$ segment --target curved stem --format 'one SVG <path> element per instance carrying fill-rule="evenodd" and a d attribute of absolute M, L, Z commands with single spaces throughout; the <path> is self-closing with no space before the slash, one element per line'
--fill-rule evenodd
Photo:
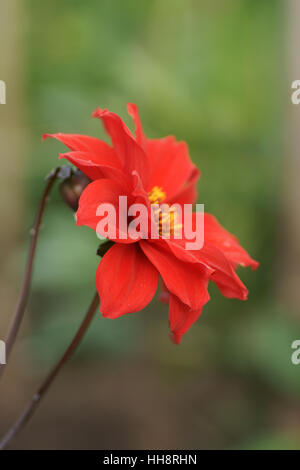
<path fill-rule="evenodd" d="M 9 445 L 14 437 L 20 432 L 31 417 L 33 415 L 42 399 L 45 395 L 50 386 L 63 366 L 73 354 L 79 345 L 91 322 L 95 314 L 99 301 L 98 293 L 96 293 L 93 298 L 85 317 L 71 342 L 58 362 L 43 382 L 37 391 L 33 396 L 31 400 L 17 420 L 0 442 L 0 450 L 6 449 Z"/>
<path fill-rule="evenodd" d="M 32 275 L 34 259 L 35 256 L 38 238 L 41 226 L 41 223 L 48 197 L 60 170 L 58 166 L 50 175 L 40 201 L 37 212 L 34 224 L 31 231 L 32 236 L 27 260 L 24 277 L 15 313 L 11 322 L 6 341 L 6 362 L 7 362 L 16 339 L 24 314 L 27 303 L 30 287 Z M 0 379 L 4 371 L 6 365 L 0 364 Z"/>

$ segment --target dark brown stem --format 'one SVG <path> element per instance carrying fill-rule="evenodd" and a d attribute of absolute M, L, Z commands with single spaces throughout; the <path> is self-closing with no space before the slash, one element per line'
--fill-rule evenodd
<path fill-rule="evenodd" d="M 73 354 L 79 345 L 91 322 L 95 314 L 99 301 L 98 293 L 96 293 L 91 303 L 84 319 L 68 347 L 56 365 L 52 370 L 34 395 L 31 400 L 17 420 L 0 442 L 0 450 L 6 449 L 19 432 L 22 430 L 28 421 L 33 415 L 50 386 L 63 366 Z"/>
<path fill-rule="evenodd" d="M 31 231 L 32 236 L 25 271 L 24 278 L 15 313 L 12 319 L 7 336 L 6 342 L 6 362 L 7 362 L 16 339 L 24 314 L 27 303 L 30 287 L 32 275 L 34 259 L 43 215 L 47 201 L 49 195 L 60 170 L 60 166 L 51 173 L 47 179 L 47 183 L 42 195 L 38 208 L 34 224 Z M 6 365 L 0 364 L 0 379 L 4 371 Z"/>

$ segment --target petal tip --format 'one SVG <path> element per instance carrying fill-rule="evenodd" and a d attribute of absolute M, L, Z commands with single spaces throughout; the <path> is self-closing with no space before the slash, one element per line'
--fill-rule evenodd
<path fill-rule="evenodd" d="M 169 305 L 170 295 L 168 292 L 161 292 L 159 296 L 159 298 L 160 302 L 165 303 L 163 304 Z"/>
<path fill-rule="evenodd" d="M 242 299 L 240 300 L 247 301 L 248 300 L 248 296 L 249 292 L 247 289 L 243 294 Z"/>
<path fill-rule="evenodd" d="M 257 269 L 258 269 L 258 268 L 260 265 L 260 263 L 254 260 L 253 260 L 251 264 L 251 268 L 253 271 Z"/>
<path fill-rule="evenodd" d="M 174 344 L 178 346 L 181 342 L 182 336 L 177 333 L 173 332 L 171 332 L 169 336 L 170 336 L 170 338 L 173 343 Z"/>
<path fill-rule="evenodd" d="M 105 109 L 104 110 L 99 107 L 97 108 L 92 112 L 91 116 L 94 118 L 102 118 L 108 111 L 109 110 Z"/>
<path fill-rule="evenodd" d="M 100 111 L 101 111 L 100 108 L 96 108 L 92 113 L 91 116 L 92 118 L 96 118 L 99 117 Z"/>
<path fill-rule="evenodd" d="M 127 110 L 129 114 L 130 116 L 132 112 L 137 112 L 138 110 L 138 106 L 134 103 L 130 103 L 132 102 L 128 103 L 127 104 Z"/>

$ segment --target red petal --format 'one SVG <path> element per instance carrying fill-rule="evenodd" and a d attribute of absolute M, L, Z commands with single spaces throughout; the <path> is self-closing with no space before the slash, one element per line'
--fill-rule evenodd
<path fill-rule="evenodd" d="M 129 114 L 132 118 L 135 124 L 136 128 L 135 132 L 136 136 L 136 139 L 139 144 L 144 150 L 145 151 L 147 151 L 147 141 L 143 131 L 142 125 L 140 119 L 138 110 L 138 106 L 132 103 L 128 103 L 127 108 Z"/>
<path fill-rule="evenodd" d="M 197 321 L 201 314 L 202 308 L 197 309 L 199 310 L 191 310 L 190 307 L 183 303 L 174 295 L 170 295 L 169 316 L 169 321 L 171 333 L 171 339 L 175 344 L 179 344 L 183 335 L 185 334 L 195 321 Z M 203 306 L 206 302 L 205 297 L 203 300 Z"/>
<path fill-rule="evenodd" d="M 147 145 L 151 168 L 151 173 L 148 188 L 150 190 L 155 186 L 161 187 L 166 194 L 166 202 L 176 198 L 177 193 L 180 193 L 189 178 L 194 167 L 190 159 L 187 146 L 185 142 L 176 142 L 175 138 L 171 136 L 162 139 L 148 140 Z"/>
<path fill-rule="evenodd" d="M 216 247 L 208 243 L 206 243 L 200 251 L 196 255 L 201 261 L 207 264 L 215 270 L 211 276 L 211 280 L 216 283 L 222 294 L 226 297 L 233 298 L 237 298 L 241 300 L 247 300 L 248 292 L 246 287 L 239 278 L 235 272 L 231 264 L 223 253 Z"/>
<path fill-rule="evenodd" d="M 97 215 L 97 209 L 100 204 L 110 203 L 116 208 L 116 224 L 112 223 L 110 227 L 116 230 L 116 237 L 120 242 L 129 243 L 136 241 L 130 239 L 127 233 L 127 210 L 124 210 L 120 215 L 119 197 L 124 195 L 128 197 L 128 208 L 131 203 L 131 199 L 126 192 L 126 188 L 115 181 L 108 179 L 100 179 L 89 184 L 85 189 L 80 197 L 78 210 L 76 214 L 77 221 L 77 225 L 86 225 L 95 230 L 97 229 L 97 225 L 104 216 Z M 125 228 L 125 235 L 128 239 L 120 240 L 119 238 L 121 230 L 124 234 L 119 225 L 119 216 L 122 220 Z M 109 238 L 115 240 L 114 236 Z M 100 235 L 107 235 L 104 233 Z"/>
<path fill-rule="evenodd" d="M 158 272 L 145 256 L 137 244 L 129 245 L 124 245 L 116 244 L 105 254 L 99 265 L 96 275 L 96 286 L 101 300 L 100 311 L 104 317 L 112 318 L 116 318 L 124 314 L 136 312 L 143 309 L 152 299 L 157 289 L 158 281 Z"/>
<path fill-rule="evenodd" d="M 147 209 L 150 215 L 151 206 L 148 195 L 143 186 L 140 176 L 137 171 L 133 171 L 132 174 L 132 178 L 131 182 L 133 187 L 132 194 L 136 199 L 135 200 L 136 203 L 144 204 L 144 205 Z"/>
<path fill-rule="evenodd" d="M 75 152 L 70 152 L 59 155 L 59 158 L 65 158 L 79 169 L 84 173 L 91 179 L 94 180 L 102 178 L 110 178 L 115 179 L 119 181 L 126 179 L 126 175 L 122 172 L 120 163 L 114 155 L 114 160 L 107 154 L 103 154 L 100 156 L 87 152 L 77 151 Z"/>
<path fill-rule="evenodd" d="M 165 239 L 165 242 L 174 255 L 180 260 L 189 263 L 199 263 L 203 265 L 210 273 L 211 274 L 214 270 L 210 268 L 208 264 L 204 261 L 201 261 L 197 255 L 198 252 L 195 250 L 187 250 L 185 247 L 186 240 L 184 239 Z"/>
<path fill-rule="evenodd" d="M 207 291 L 208 279 L 212 271 L 200 262 L 188 263 L 176 258 L 164 240 L 158 240 L 154 242 L 146 241 L 139 242 L 142 249 L 148 258 L 158 270 L 169 291 L 177 296 L 183 302 L 188 305 L 194 310 L 201 308 L 203 304 L 209 300 L 209 295 Z"/>
<path fill-rule="evenodd" d="M 218 245 L 207 241 L 204 221 L 204 246 L 199 250 L 186 250 L 184 245 L 192 240 L 185 240 L 184 238 L 179 240 L 174 239 L 166 241 L 175 256 L 184 261 L 192 263 L 200 262 L 212 269 L 211 280 L 215 282 L 224 296 L 238 298 L 242 300 L 247 300 L 248 291 L 235 272 L 233 264 L 227 257 L 225 252 L 220 249 Z M 195 220 L 195 213 L 191 213 L 191 217 Z"/>
<path fill-rule="evenodd" d="M 105 142 L 101 140 L 94 137 L 84 135 L 74 134 L 69 134 L 58 133 L 54 134 L 43 134 L 43 141 L 47 138 L 54 138 L 58 140 L 68 147 L 71 151 L 76 152 L 83 152 L 92 154 L 90 158 L 93 164 L 103 164 L 103 162 L 108 165 L 113 166 L 111 167 L 121 168 L 121 165 L 113 149 Z"/>
<path fill-rule="evenodd" d="M 243 249 L 239 243 L 238 239 L 222 227 L 218 222 L 215 217 L 207 213 L 204 216 L 204 232 L 205 242 L 209 243 L 217 247 L 221 251 L 225 254 L 226 258 L 231 262 L 234 268 L 236 268 L 238 264 L 244 267 L 251 266 L 252 269 L 258 269 L 259 263 L 251 258 L 249 254 Z"/>
<path fill-rule="evenodd" d="M 149 175 L 149 163 L 147 155 L 133 137 L 127 127 L 119 116 L 106 110 L 101 110 L 99 107 L 93 114 L 93 116 L 101 119 L 108 134 L 110 135 L 115 152 L 122 163 L 124 171 L 130 176 L 134 170 L 138 172 L 144 185 L 146 188 Z"/>
<path fill-rule="evenodd" d="M 197 193 L 197 180 L 198 182 L 200 176 L 200 172 L 198 168 L 194 167 L 191 172 L 190 176 L 188 180 L 184 186 L 175 196 L 172 200 L 168 201 L 170 205 L 171 204 L 177 203 L 182 205 L 187 204 L 193 204 L 196 202 L 198 194 Z"/>
<path fill-rule="evenodd" d="M 192 250 L 190 251 L 185 249 L 185 240 L 166 240 L 166 242 L 176 257 L 183 261 L 189 262 L 191 263 L 200 262 L 211 269 L 211 280 L 215 282 L 224 296 L 238 298 L 242 300 L 247 300 L 248 291 L 234 271 L 232 265 L 223 253 L 215 246 L 206 242 L 201 250 Z"/>

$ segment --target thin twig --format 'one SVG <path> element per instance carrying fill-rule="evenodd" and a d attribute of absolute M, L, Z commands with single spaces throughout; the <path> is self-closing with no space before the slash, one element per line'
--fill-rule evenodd
<path fill-rule="evenodd" d="M 13 439 L 23 428 L 34 413 L 42 399 L 45 395 L 50 386 L 63 366 L 73 354 L 79 345 L 91 322 L 95 314 L 99 301 L 98 293 L 96 293 L 91 303 L 84 319 L 68 347 L 60 359 L 34 395 L 31 400 L 17 420 L 0 442 L 0 450 L 3 450 L 7 448 Z"/>
<path fill-rule="evenodd" d="M 6 341 L 6 362 L 7 362 L 14 344 L 23 318 L 27 303 L 30 287 L 33 269 L 33 266 L 41 223 L 48 197 L 60 170 L 58 166 L 50 175 L 47 180 L 47 183 L 42 195 L 38 208 L 34 224 L 31 231 L 32 236 L 27 260 L 24 277 L 16 309 L 9 328 Z M 6 366 L 0 363 L 0 379 Z"/>

